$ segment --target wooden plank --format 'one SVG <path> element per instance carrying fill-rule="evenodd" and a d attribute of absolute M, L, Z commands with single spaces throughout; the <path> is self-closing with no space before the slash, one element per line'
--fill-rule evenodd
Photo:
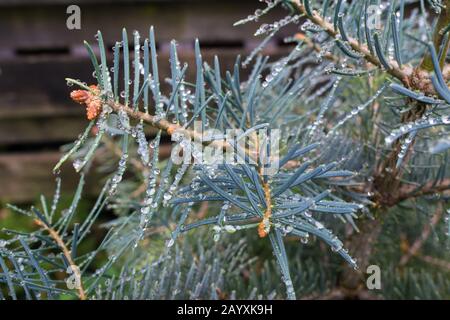
<path fill-rule="evenodd" d="M 38 198 L 41 193 L 47 196 L 52 196 L 55 188 L 55 177 L 51 172 L 52 168 L 61 156 L 59 152 L 40 152 L 34 153 L 0 154 L 0 179 L 2 186 L 0 189 L 0 201 L 14 203 L 28 202 Z M 73 192 L 78 180 L 78 175 L 68 163 L 62 168 L 61 175 L 63 183 L 62 186 L 64 192 Z M 88 177 L 88 185 L 92 181 Z"/>
<path fill-rule="evenodd" d="M 56 109 L 51 113 L 37 109 L 18 109 L 7 113 L 1 110 L 0 115 L 0 145 L 15 145 L 27 143 L 45 143 L 50 144 L 55 142 L 60 143 L 70 141 L 75 139 L 88 123 L 84 116 L 83 110 L 64 110 L 61 113 L 62 107 L 61 110 Z M 36 112 L 38 110 L 41 112 Z"/>
<path fill-rule="evenodd" d="M 37 5 L 67 5 L 74 4 L 74 0 L 2 0 L 0 3 L 0 7 L 16 6 Z M 219 0 L 133 0 L 133 3 L 168 3 L 191 2 L 199 2 L 210 3 Z M 127 0 L 95 0 L 96 3 L 105 4 L 122 4 L 127 3 Z M 93 0 L 77 0 L 75 4 L 88 4 L 93 2 Z M 237 1 L 242 2 L 256 2 L 256 0 L 226 0 L 229 2 Z"/>
<path fill-rule="evenodd" d="M 0 79 L 0 146 L 14 144 L 68 142 L 75 139 L 87 124 L 83 106 L 70 101 L 69 94 L 73 88 L 69 87 L 63 79 L 69 77 L 82 80 L 91 83 L 95 83 L 92 73 L 91 62 L 87 57 L 74 59 L 61 58 L 50 61 L 12 61 L 3 68 L 3 75 Z M 238 50 L 231 49 L 220 53 L 216 50 L 206 50 L 203 54 L 204 60 L 211 63 L 215 54 L 221 53 L 221 65 L 225 69 L 232 69 Z M 195 80 L 195 64 L 193 54 L 181 54 L 180 60 L 187 61 L 190 66 L 186 77 L 191 80 Z M 161 78 L 168 77 L 170 73 L 167 53 L 159 56 Z M 250 69 L 245 69 L 241 78 L 245 79 L 245 75 Z M 41 77 L 46 74 L 52 75 L 47 77 Z M 23 74 L 28 74 L 24 78 Z M 21 84 L 20 89 L 17 84 Z"/>
<path fill-rule="evenodd" d="M 91 83 L 95 82 L 92 73 L 93 67 L 87 56 L 82 58 L 45 58 L 16 59 L 5 62 L 2 66 L 2 76 L 0 76 L 0 109 L 8 107 L 12 109 L 23 108 L 35 109 L 35 105 L 41 105 L 43 109 L 62 106 L 70 109 L 72 105 L 67 99 L 72 88 L 67 86 L 64 78 L 69 77 Z M 246 54 L 240 50 L 202 49 L 203 60 L 211 64 L 215 55 L 219 55 L 222 69 L 232 70 L 237 54 Z M 195 61 L 193 53 L 180 51 L 180 61 L 188 63 L 187 78 L 194 79 L 195 69 Z M 160 54 L 158 58 L 161 79 L 170 76 L 169 54 Z M 287 49 L 270 48 L 263 53 L 270 55 L 274 58 L 279 57 L 282 53 L 287 53 Z M 241 71 L 245 80 L 245 74 L 249 72 L 249 67 Z M 111 66 L 111 58 L 108 62 Z"/>
<path fill-rule="evenodd" d="M 69 111 L 62 107 L 59 109 L 54 108 L 50 111 L 45 109 L 18 109 L 13 112 L 6 112 L 0 109 L 0 151 L 2 146 L 8 146 L 6 147 L 34 144 L 39 144 L 45 147 L 49 145 L 54 146 L 55 142 L 59 145 L 74 141 L 85 128 L 88 124 L 83 107 L 79 105 L 74 104 L 73 109 Z M 158 131 L 151 127 L 146 127 L 145 131 L 148 136 L 153 137 Z"/>
<path fill-rule="evenodd" d="M 195 37 L 205 41 L 218 39 L 243 40 L 252 38 L 255 31 L 261 23 L 272 22 L 285 16 L 287 11 L 278 8 L 266 17 L 261 18 L 258 23 L 251 23 L 236 27 L 232 27 L 234 22 L 254 12 L 256 8 L 262 6 L 258 2 L 244 1 L 246 2 L 231 1 L 209 2 L 197 1 L 196 2 L 158 3 L 145 3 L 111 4 L 106 8 L 101 4 L 91 3 L 81 6 L 82 13 L 81 20 L 81 30 L 67 30 L 65 8 L 61 6 L 8 7 L 0 10 L 0 46 L 1 50 L 9 48 L 52 47 L 66 48 L 73 44 L 81 44 L 83 40 L 92 41 L 95 33 L 100 29 L 104 32 L 104 39 L 112 44 L 120 37 L 122 27 L 126 27 L 130 31 L 139 30 L 145 37 L 151 24 L 155 27 L 158 41 L 165 42 L 175 39 L 181 42 L 185 41 L 192 42 Z M 279 36 L 283 37 L 292 33 L 293 29 L 288 27 L 281 30 Z"/>
<path fill-rule="evenodd" d="M 20 203 L 29 202 L 38 199 L 41 193 L 48 197 L 53 195 L 55 187 L 55 182 L 56 176 L 51 173 L 54 166 L 59 160 L 63 153 L 56 151 L 45 151 L 43 152 L 32 152 L 0 154 L 0 180 L 1 184 L 0 193 L 0 203 Z M 73 168 L 71 161 L 67 161 L 61 168 L 59 175 L 62 180 L 62 192 L 73 193 L 78 182 L 79 176 Z M 85 195 L 95 197 L 101 188 L 108 175 L 105 173 L 99 173 L 96 168 L 97 164 L 95 159 L 94 164 L 91 169 L 91 173 L 86 179 Z M 164 159 L 170 156 L 171 148 L 171 144 L 162 144 L 160 148 L 160 159 Z M 112 151 L 104 148 L 97 152 L 99 160 L 106 155 L 110 161 L 112 156 Z"/>

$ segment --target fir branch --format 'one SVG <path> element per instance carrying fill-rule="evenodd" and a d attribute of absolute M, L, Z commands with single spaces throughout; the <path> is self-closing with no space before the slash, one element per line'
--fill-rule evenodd
<path fill-rule="evenodd" d="M 441 193 L 450 190 L 450 178 L 446 178 L 448 179 L 444 179 L 438 183 L 433 182 L 429 182 L 419 187 L 412 185 L 402 185 L 397 195 L 394 197 L 393 202 L 389 203 L 388 202 L 389 206 L 393 206 L 403 201 L 414 198 L 422 197 L 427 195 L 431 195 L 437 193 Z"/>
<path fill-rule="evenodd" d="M 449 41 L 449 37 L 446 37 L 445 29 L 450 25 L 450 3 L 449 0 L 443 10 L 441 10 L 435 29 L 436 30 L 433 35 L 433 41 L 434 47 L 438 50 L 442 47 L 442 53 L 439 62 L 441 69 L 443 69 L 447 55 L 450 43 Z M 432 72 L 434 68 L 433 65 L 431 54 L 427 53 L 420 64 L 419 68 L 427 71 Z"/>
<path fill-rule="evenodd" d="M 266 237 L 270 229 L 270 219 L 272 215 L 272 203 L 270 187 L 268 183 L 264 181 L 263 181 L 262 185 L 263 185 L 264 194 L 266 205 L 266 209 L 264 213 L 263 219 L 261 221 L 258 225 L 258 234 L 261 238 Z"/>
<path fill-rule="evenodd" d="M 331 37 L 336 40 L 341 36 L 340 32 L 330 23 L 325 20 L 315 11 L 312 12 L 312 15 L 308 15 L 307 9 L 306 9 L 304 4 L 301 3 L 301 0 L 291 0 L 292 4 L 294 5 L 298 12 L 305 15 L 307 19 L 321 28 Z M 367 61 L 383 70 L 383 66 L 381 62 L 375 55 L 371 53 L 367 46 L 361 44 L 355 39 L 348 37 L 348 41 L 346 41 L 354 51 L 361 55 Z M 399 80 L 407 86 L 409 86 L 409 76 L 412 71 L 405 68 L 401 68 L 397 67 L 397 63 L 393 61 L 390 61 L 389 64 L 390 67 L 386 69 L 386 72 Z"/>
<path fill-rule="evenodd" d="M 298 33 L 295 36 L 296 40 L 303 41 L 309 48 L 313 49 L 316 53 L 321 54 L 323 50 L 323 48 L 318 44 L 314 42 L 311 38 L 304 34 Z M 323 56 L 327 59 L 331 61 L 336 63 L 342 61 L 339 57 L 335 55 L 330 52 L 326 52 Z"/>
<path fill-rule="evenodd" d="M 351 17 L 356 16 L 356 21 L 348 24 L 340 15 L 341 1 L 336 5 L 334 24 L 327 22 L 326 1 L 322 11 L 313 11 L 309 1 L 291 0 L 282 3 L 293 5 L 300 14 L 284 20 L 299 23 L 300 16 L 307 16 L 309 30 L 320 37 L 299 34 L 295 36 L 300 43 L 288 56 L 274 63 L 268 63 L 268 58 L 259 57 L 247 82 L 240 81 L 239 57 L 233 70 L 222 79 L 219 61 L 215 59 L 213 69 L 202 60 L 198 40 L 195 45 L 196 82 L 192 85 L 184 79 L 187 63 L 182 69 L 178 60 L 175 41 L 170 44 L 171 90 L 168 97 L 160 93 L 153 28 L 144 43 L 143 82 L 140 82 L 140 51 L 139 33 L 134 33 L 134 75 L 130 74 L 128 41 L 125 29 L 123 33 L 124 94 L 119 96 L 119 43 L 114 48 L 114 87 L 110 84 L 103 39 L 98 32 L 101 66 L 91 49 L 90 53 L 100 87 L 88 87 L 75 80 L 67 79 L 85 89 L 73 92 L 72 98 L 87 106 L 88 119 L 96 119 L 100 134 L 82 148 L 88 137 L 90 128 L 63 160 L 71 155 L 87 153 L 82 166 L 92 159 L 103 133 L 123 135 L 121 150 L 113 139 L 104 141 L 106 148 L 123 160 L 128 158 L 128 136 L 135 138 L 139 157 L 128 161 L 143 178 L 126 180 L 126 194 L 116 194 L 121 201 L 115 208 L 130 210 L 119 214 L 125 230 L 107 239 L 108 244 L 125 252 L 131 243 L 145 247 L 149 241 L 139 241 L 151 235 L 164 236 L 164 229 L 153 223 L 158 219 L 172 227 L 167 247 L 173 246 L 179 235 L 202 226 L 213 226 L 214 240 L 222 242 L 221 234 L 256 228 L 261 238 L 268 236 L 286 287 L 288 298 L 295 298 L 294 284 L 300 277 L 289 272 L 291 252 L 284 247 L 285 238 L 306 240 L 309 235 L 317 236 L 355 268 L 357 258 L 360 271 L 345 269 L 336 274 L 338 287 L 331 290 L 322 290 L 324 298 L 373 298 L 364 288 L 365 270 L 372 256 L 389 208 L 398 209 L 401 202 L 439 192 L 445 194 L 450 188 L 445 165 L 435 165 L 444 157 L 420 165 L 431 171 L 419 177 L 402 159 L 409 160 L 413 155 L 422 158 L 423 152 L 415 153 L 415 134 L 407 145 L 397 141 L 391 150 L 380 146 L 380 138 L 392 99 L 367 100 L 367 92 L 385 81 L 386 76 L 399 80 L 410 89 L 397 88 L 406 98 L 407 107 L 400 110 L 401 117 L 386 120 L 386 126 L 406 125 L 435 110 L 438 114 L 447 108 L 445 101 L 423 96 L 434 92 L 430 80 L 427 86 L 420 83 L 430 78 L 430 72 L 399 65 L 402 61 L 420 61 L 422 50 L 402 50 L 401 30 L 417 24 L 404 18 L 404 2 L 398 27 L 395 4 L 388 7 L 390 26 L 375 36 L 373 49 L 370 34 L 366 35 L 367 46 L 360 28 L 366 6 L 354 1 L 345 8 Z M 211 168 L 207 165 L 177 167 L 170 158 L 166 165 L 158 162 L 161 133 L 173 136 L 179 132 L 194 140 L 203 141 L 202 133 L 188 128 L 197 118 L 202 120 L 202 130 L 215 121 L 214 128 L 224 130 L 238 127 L 244 131 L 239 137 L 246 137 L 259 128 L 282 129 L 281 149 L 286 151 L 274 176 L 268 179 L 260 163 L 231 166 L 224 164 Z M 132 285 L 126 290 L 131 297 L 157 297 L 168 290 L 165 266 L 155 272 L 146 272 L 145 279 L 133 275 L 142 261 L 132 260 L 128 271 L 128 262 L 106 296 L 124 297 L 120 284 L 130 277 Z M 183 289 L 193 298 L 203 297 L 206 289 L 215 289 L 208 279 L 218 265 L 200 265 L 196 277 L 189 272 Z M 354 226 L 354 230 L 346 232 L 346 246 L 324 224 L 336 225 L 329 217 L 338 217 Z M 101 268 L 93 286 L 87 288 L 88 296 L 95 292 L 103 296 L 103 278 L 107 268 Z M 359 234 L 354 220 L 365 204 L 376 204 L 369 209 L 376 219 L 358 222 Z M 418 252 L 435 222 L 433 221 L 412 246 L 408 256 L 418 256 Z M 341 53 L 327 52 L 333 45 L 358 62 L 358 67 L 368 70 L 348 71 L 349 64 Z M 159 129 L 156 145 L 148 145 L 143 125 Z M 350 121 L 336 127 L 327 116 L 358 120 L 358 128 L 347 128 Z M 66 256 L 69 252 L 59 234 L 64 232 L 46 229 Z M 114 179 L 116 188 L 126 170 L 127 161 L 120 161 Z M 433 63 L 439 85 L 446 87 L 445 80 L 437 68 L 437 54 L 433 52 Z M 139 291 L 140 283 L 162 287 L 150 295 Z M 233 143 L 214 140 L 209 146 L 225 149 L 234 147 Z M 356 109 L 340 108 L 344 102 L 357 99 L 362 103 Z M 388 59 L 389 36 L 393 37 L 396 61 Z M 314 58 L 314 51 L 320 57 L 342 65 L 343 70 L 331 70 L 329 62 Z M 360 171 L 365 183 L 354 183 L 352 171 Z M 106 198 L 99 197 L 100 209 L 93 212 L 97 215 L 115 193 Z M 154 98 L 155 115 L 149 115 L 149 94 Z M 179 289 L 181 273 L 170 273 Z M 201 263 L 202 254 L 186 252 Z M 259 160 L 258 151 L 254 154 L 245 149 L 246 155 Z M 133 93 L 130 98 L 130 79 L 134 79 Z M 261 15 L 255 11 L 255 15 L 245 20 L 255 20 Z M 248 142 L 259 150 L 258 140 Z M 261 29 L 276 29 L 278 23 Z M 149 147 L 155 148 L 150 162 Z M 116 257 L 106 264 L 108 268 L 116 261 Z M 366 141 L 372 141 L 374 146 L 363 146 Z M 439 170 L 433 182 L 427 180 Z M 328 135 L 330 128 L 338 129 L 332 135 Z M 169 221 L 169 217 L 177 219 L 177 225 Z M 223 296 L 219 290 L 210 296 Z M 167 258 L 172 268 L 177 263 Z M 89 231 L 90 225 L 83 229 L 83 235 Z M 143 255 L 148 259 L 148 251 L 142 250 Z M 329 71 L 346 76 L 329 75 Z M 371 72 L 379 67 L 383 72 Z M 353 143 L 361 145 L 355 151 Z M 170 297 L 177 297 L 176 289 Z M 305 154 L 319 146 L 313 153 Z M 147 229 L 152 218 L 152 227 Z"/>
<path fill-rule="evenodd" d="M 104 137 L 102 138 L 105 143 L 106 148 L 120 159 L 123 155 L 123 151 L 109 138 L 108 137 Z M 134 158 L 130 159 L 130 162 L 137 172 L 142 172 L 145 176 L 145 174 L 148 170 L 141 162 Z"/>
<path fill-rule="evenodd" d="M 86 300 L 87 298 L 83 285 L 81 275 L 78 267 L 72 259 L 72 255 L 70 251 L 57 231 L 40 220 L 36 219 L 35 218 L 34 223 L 38 226 L 48 232 L 50 236 L 56 243 L 61 250 L 64 256 L 71 267 L 74 274 L 76 278 L 79 282 L 79 286 L 77 287 L 79 298 L 82 300 Z"/>
<path fill-rule="evenodd" d="M 75 84 L 88 91 L 97 99 L 101 99 L 102 103 L 110 107 L 114 111 L 118 113 L 123 111 L 130 117 L 136 120 L 139 120 L 148 124 L 157 129 L 159 129 L 171 136 L 176 132 L 182 132 L 188 135 L 192 139 L 202 141 L 202 134 L 184 127 L 176 123 L 170 123 L 170 121 L 165 118 L 158 117 L 145 112 L 141 112 L 138 107 L 134 108 L 131 108 L 127 105 L 122 104 L 111 99 L 104 99 L 99 92 L 95 91 L 76 80 L 70 78 L 66 78 L 67 82 Z M 225 142 L 215 140 L 209 144 L 211 146 L 225 148 L 231 146 Z"/>
<path fill-rule="evenodd" d="M 414 242 L 411 246 L 406 246 L 409 247 L 404 250 L 406 251 L 401 258 L 399 264 L 401 266 L 405 266 L 409 261 L 412 257 L 417 255 L 421 249 L 423 245 L 429 237 L 433 228 L 437 225 L 441 218 L 443 214 L 444 210 L 442 203 L 439 202 L 435 211 L 433 215 L 430 220 L 430 223 L 426 223 L 420 235 Z"/>

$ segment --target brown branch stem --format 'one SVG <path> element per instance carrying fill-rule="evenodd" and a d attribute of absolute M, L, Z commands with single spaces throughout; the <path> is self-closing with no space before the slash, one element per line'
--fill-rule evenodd
<path fill-rule="evenodd" d="M 390 206 L 395 205 L 405 200 L 419 197 L 433 194 L 443 192 L 450 190 L 450 178 L 446 178 L 448 179 L 444 179 L 438 183 L 430 182 L 418 189 L 416 186 L 403 184 L 399 190 L 399 191 L 395 198 L 393 203 L 386 203 Z"/>
<path fill-rule="evenodd" d="M 445 269 L 446 271 L 450 271 L 450 262 L 436 258 L 431 256 L 421 255 L 417 255 L 417 258 L 425 262 L 438 267 Z"/>
<path fill-rule="evenodd" d="M 412 246 L 408 247 L 405 253 L 401 258 L 399 264 L 401 266 L 405 266 L 409 261 L 412 257 L 417 255 L 425 242 L 429 237 L 433 228 L 437 225 L 441 218 L 443 213 L 443 206 L 441 202 L 437 206 L 436 210 L 431 219 L 430 223 L 426 223 L 420 235 L 412 245 Z"/>
<path fill-rule="evenodd" d="M 52 239 L 55 241 L 62 251 L 63 254 L 70 266 L 76 266 L 76 265 L 72 258 L 70 250 L 68 249 L 63 240 L 60 236 L 57 231 L 52 228 L 39 220 L 35 219 L 34 222 L 40 227 L 47 231 Z M 77 287 L 78 293 L 80 300 L 86 300 L 87 298 L 82 282 L 81 275 L 78 267 L 74 267 L 76 268 L 72 268 L 75 276 L 79 281 L 79 286 Z"/>
<path fill-rule="evenodd" d="M 267 230 L 270 225 L 270 219 L 272 215 L 272 203 L 270 187 L 268 183 L 267 182 L 263 182 L 263 186 L 264 194 L 266 205 L 266 209 L 264 213 L 263 219 L 261 221 L 258 226 L 258 233 L 261 238 L 267 236 L 268 232 Z"/>
<path fill-rule="evenodd" d="M 315 11 L 313 11 L 312 16 L 308 15 L 305 7 L 300 0 L 292 0 L 292 2 L 298 11 L 302 14 L 313 23 L 318 26 L 322 28 L 329 36 L 337 40 L 340 35 L 339 31 L 335 30 L 334 26 L 330 23 L 325 20 Z M 352 38 L 348 38 L 348 43 L 351 48 L 356 52 L 360 54 L 365 60 L 378 67 L 382 69 L 382 64 L 376 56 L 371 53 L 367 46 L 360 44 L 357 40 Z M 397 63 L 394 61 L 390 61 L 390 68 L 385 70 L 388 73 L 399 80 L 407 86 L 409 86 L 409 77 L 412 70 L 399 68 Z"/>

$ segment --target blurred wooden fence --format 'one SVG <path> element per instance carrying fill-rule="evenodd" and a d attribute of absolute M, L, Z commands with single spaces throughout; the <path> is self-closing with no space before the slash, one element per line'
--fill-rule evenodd
<path fill-rule="evenodd" d="M 114 0 L 69 1 L 65 0 L 0 0 L 0 201 L 26 202 L 36 198 L 40 193 L 52 194 L 54 185 L 51 169 L 60 156 L 59 146 L 74 140 L 87 124 L 82 107 L 71 102 L 68 96 L 70 89 L 66 86 L 65 77 L 77 78 L 87 82 L 94 82 L 91 65 L 83 44 L 83 40 L 95 43 L 94 35 L 98 29 L 102 30 L 106 42 L 110 46 L 120 39 L 122 27 L 126 27 L 131 35 L 132 30 L 140 30 L 143 39 L 147 37 L 149 26 L 153 25 L 156 29 L 158 52 L 163 76 L 168 74 L 168 49 L 171 38 L 179 42 L 180 59 L 193 65 L 193 40 L 198 37 L 202 45 L 202 51 L 204 59 L 210 62 L 215 54 L 219 55 L 225 68 L 231 67 L 237 54 L 245 56 L 262 40 L 252 36 L 261 22 L 233 28 L 234 22 L 254 12 L 262 4 L 257 0 L 210 0 L 184 1 L 168 0 L 162 1 L 142 0 L 138 1 Z M 81 30 L 69 30 L 66 26 L 66 7 L 72 3 L 81 7 Z M 265 52 L 269 54 L 279 53 L 286 50 L 281 39 L 293 31 L 287 29 L 269 44 Z M 71 166 L 62 169 L 63 186 L 70 190 L 76 181 L 76 175 Z M 287 14 L 279 9 L 265 19 L 269 23 Z"/>

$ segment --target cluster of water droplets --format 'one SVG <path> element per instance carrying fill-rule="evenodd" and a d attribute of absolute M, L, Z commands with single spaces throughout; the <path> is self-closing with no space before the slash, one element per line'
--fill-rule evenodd
<path fill-rule="evenodd" d="M 0 239 L 0 249 L 5 248 L 7 246 L 8 242 L 6 240 Z"/>
<path fill-rule="evenodd" d="M 328 230 L 325 231 L 329 233 L 332 236 L 330 242 L 332 251 L 339 254 L 344 257 L 349 264 L 356 270 L 358 268 L 356 259 L 352 257 L 348 254 L 348 249 L 344 248 L 343 242 L 336 237 L 338 236 L 332 235 L 332 233 Z"/>
<path fill-rule="evenodd" d="M 450 125 L 450 116 L 443 116 L 439 118 L 435 117 L 430 118 L 426 117 L 419 119 L 414 122 L 409 123 L 404 125 L 397 129 L 392 131 L 391 134 L 386 137 L 385 140 L 386 145 L 391 145 L 395 140 L 404 135 L 410 132 L 421 129 L 431 127 L 438 125 Z"/>
<path fill-rule="evenodd" d="M 178 187 L 181 181 L 188 169 L 190 165 L 188 164 L 182 164 L 182 166 L 178 168 L 177 172 L 172 183 L 163 197 L 163 206 L 167 206 L 169 202 L 172 198 Z"/>
<path fill-rule="evenodd" d="M 334 82 L 333 82 L 330 93 L 328 95 L 325 100 L 322 104 L 318 115 L 316 119 L 309 127 L 309 135 L 311 136 L 315 134 L 318 127 L 323 123 L 324 119 L 325 112 L 332 106 L 335 96 L 335 93 L 337 89 L 342 78 L 342 77 L 338 76 Z"/>
<path fill-rule="evenodd" d="M 314 77 L 310 86 L 312 87 L 316 85 L 316 84 L 323 83 L 317 90 L 312 91 L 310 95 L 305 99 L 305 104 L 308 104 L 316 100 L 317 100 L 333 87 L 334 83 L 334 81 L 330 81 L 331 77 L 327 75 L 323 76 L 319 76 L 317 73 L 313 75 Z M 323 82 L 327 81 L 328 82 L 324 83 Z"/>
<path fill-rule="evenodd" d="M 149 179 L 147 187 L 145 196 L 140 210 L 141 216 L 141 228 L 145 228 L 149 221 L 149 214 L 152 208 L 156 208 L 158 204 L 155 200 L 156 188 L 157 183 L 157 179 L 161 171 L 157 168 L 153 168 L 149 174 Z"/>
<path fill-rule="evenodd" d="M 260 0 L 260 2 L 262 2 L 266 3 L 266 8 L 262 9 L 259 8 L 255 10 L 254 14 L 250 15 L 245 18 L 238 21 L 234 24 L 235 26 L 244 24 L 252 21 L 257 22 L 260 18 L 261 17 L 268 12 L 278 4 L 281 3 L 281 0 Z"/>
<path fill-rule="evenodd" d="M 254 35 L 257 36 L 269 33 L 270 32 L 278 30 L 283 27 L 291 23 L 297 24 L 299 21 L 301 17 L 300 15 L 288 15 L 283 18 L 270 24 L 262 24 L 257 30 Z"/>
<path fill-rule="evenodd" d="M 334 43 L 330 41 L 326 41 L 328 42 L 324 42 L 320 47 L 320 48 L 319 52 L 316 52 L 316 62 L 320 63 L 321 62 L 322 62 L 324 57 L 328 54 L 330 53 L 334 46 Z M 326 69 L 325 71 L 328 73 L 328 72 Z"/>
<path fill-rule="evenodd" d="M 139 54 L 141 48 L 140 41 L 140 33 L 136 30 L 133 31 L 134 43 L 134 50 L 135 54 Z M 139 61 L 139 56 L 138 59 Z M 139 66 L 134 66 L 137 67 Z"/>
<path fill-rule="evenodd" d="M 369 106 L 382 94 L 386 87 L 386 84 L 376 91 L 376 92 L 368 101 L 360 105 L 353 109 L 342 119 L 329 131 L 328 135 L 333 134 L 337 129 L 343 125 L 349 120 L 353 118 L 368 107 Z"/>
<path fill-rule="evenodd" d="M 179 90 L 180 102 L 180 112 L 183 124 L 184 123 L 186 123 L 188 119 L 188 103 L 192 104 L 195 98 L 195 97 L 191 95 L 191 92 L 188 88 L 187 90 L 184 81 L 180 84 Z"/>
<path fill-rule="evenodd" d="M 113 98 L 112 86 L 112 82 L 111 73 L 107 65 L 103 66 L 102 64 L 99 65 L 100 73 L 100 79 L 99 83 L 101 83 L 101 90 L 100 95 L 105 98 Z M 97 79 L 96 74 L 94 71 L 93 76 Z M 106 74 L 105 79 L 103 79 L 104 75 L 103 76 L 103 72 Z"/>
<path fill-rule="evenodd" d="M 150 155 L 149 150 L 149 144 L 146 138 L 143 125 L 142 123 L 138 123 L 133 129 L 131 134 L 134 137 L 138 144 L 138 147 L 137 152 L 140 157 L 143 164 L 147 166 L 149 164 L 150 158 L 149 160 Z"/>
<path fill-rule="evenodd" d="M 117 124 L 119 129 L 124 131 L 128 133 L 131 133 L 130 119 L 127 113 L 124 109 L 120 109 L 117 113 L 119 122 Z"/>
<path fill-rule="evenodd" d="M 446 235 L 450 237 L 450 209 L 449 207 L 446 211 L 446 215 L 444 219 L 447 224 L 447 228 Z"/>
<path fill-rule="evenodd" d="M 54 193 L 50 211 L 50 217 L 52 217 L 56 211 L 57 207 L 61 194 L 61 179 L 62 178 L 58 177 L 56 179 L 56 184 L 55 193 Z"/>
<path fill-rule="evenodd" d="M 219 241 L 221 233 L 225 232 L 231 234 L 236 232 L 239 228 L 239 226 L 227 225 L 222 225 L 224 226 L 219 225 L 215 225 L 213 228 L 214 232 L 213 238 L 215 242 Z"/>
<path fill-rule="evenodd" d="M 114 195 L 117 189 L 118 185 L 122 180 L 124 174 L 126 170 L 128 158 L 128 154 L 124 152 L 121 156 L 120 161 L 119 159 L 118 167 L 111 181 L 110 189 L 109 190 L 109 194 L 110 196 Z"/>
<path fill-rule="evenodd" d="M 430 5 L 435 11 L 436 14 L 440 14 L 442 10 L 442 9 L 446 8 L 446 6 L 443 2 L 442 0 L 428 0 L 428 1 Z"/>
<path fill-rule="evenodd" d="M 300 27 L 301 30 L 305 32 L 310 32 L 315 33 L 319 32 L 323 30 L 321 27 L 314 23 L 309 20 L 306 20 Z"/>
<path fill-rule="evenodd" d="M 94 152 L 100 144 L 100 138 L 107 129 L 108 125 L 107 124 L 108 117 L 112 110 L 109 106 L 105 104 L 102 108 L 102 111 L 96 122 L 96 125 L 99 131 L 96 133 L 96 137 L 93 141 L 86 153 L 83 159 L 79 158 L 74 160 L 72 164 L 74 168 L 77 172 L 79 171 L 90 161 L 94 154 Z M 87 135 L 77 141 L 76 144 L 77 148 L 81 146 L 87 138 Z"/>
<path fill-rule="evenodd" d="M 366 75 L 372 75 L 375 71 L 375 69 L 369 70 L 357 70 L 351 67 L 342 67 L 338 68 L 334 66 L 329 66 L 325 71 L 328 73 L 332 73 L 341 75 L 350 76 L 360 77 Z"/>
<path fill-rule="evenodd" d="M 272 68 L 271 67 L 271 72 L 267 75 L 266 75 L 265 79 L 262 83 L 262 87 L 265 88 L 269 86 L 276 78 L 277 80 L 278 75 L 282 72 L 284 68 L 287 64 L 288 63 L 288 59 L 283 59 L 281 60 L 276 62 Z"/>
<path fill-rule="evenodd" d="M 400 151 L 398 154 L 397 162 L 396 163 L 396 167 L 399 168 L 407 154 L 412 142 L 413 142 L 416 135 L 417 135 L 417 131 L 412 131 L 414 132 L 409 133 L 407 137 L 405 138 L 400 147 Z"/>
<path fill-rule="evenodd" d="M 283 222 L 284 226 L 276 225 L 283 235 L 287 235 L 294 230 L 293 226 L 298 225 L 300 229 L 302 229 L 302 225 L 306 223 L 309 225 L 306 229 L 314 228 L 315 230 L 314 234 L 325 240 L 330 246 L 332 251 L 341 255 L 353 268 L 357 268 L 356 260 L 349 255 L 347 250 L 343 247 L 342 241 L 323 225 L 323 223 L 313 218 L 311 210 L 314 210 L 317 204 L 313 198 L 307 197 L 302 197 L 298 195 L 293 196 L 287 196 L 281 203 L 287 204 L 289 208 L 289 203 L 301 202 L 309 204 L 306 209 L 298 214 L 291 215 Z M 295 236 L 301 236 L 301 242 L 305 244 L 308 242 L 310 236 L 308 232 L 302 232 L 295 227 Z M 360 204 L 354 204 L 356 208 L 360 209 L 364 206 Z"/>
<path fill-rule="evenodd" d="M 152 211 L 158 207 L 158 203 L 156 198 L 157 192 L 157 182 L 160 175 L 160 170 L 157 166 L 158 160 L 160 140 L 160 133 L 154 140 L 150 142 L 149 146 L 153 151 L 153 157 L 152 161 L 149 165 L 149 170 L 146 176 L 147 182 L 147 187 L 145 193 L 144 198 L 141 204 L 140 213 L 140 234 L 138 235 L 138 239 L 142 238 L 152 215 Z"/>

